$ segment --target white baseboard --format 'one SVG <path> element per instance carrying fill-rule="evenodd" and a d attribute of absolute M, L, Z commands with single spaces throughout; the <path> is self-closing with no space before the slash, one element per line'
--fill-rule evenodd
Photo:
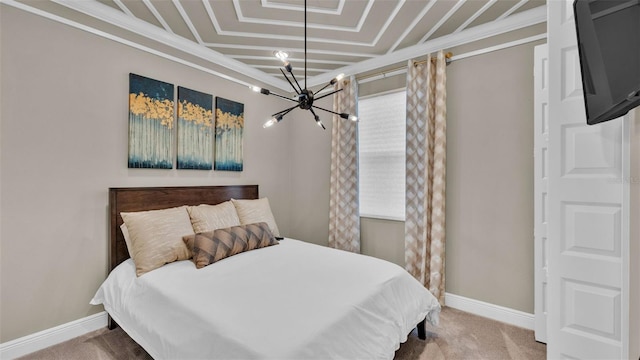
<path fill-rule="evenodd" d="M 103 311 L 99 313 L 64 324 L 29 335 L 4 343 L 0 344 L 0 359 L 13 359 L 45 348 L 71 339 L 99 329 L 107 326 L 107 313 Z"/>
<path fill-rule="evenodd" d="M 7 342 L 0 345 L 0 359 L 13 359 L 77 337 L 107 326 L 107 312 L 99 313 L 48 329 Z M 534 329 L 534 315 L 520 311 L 480 301 L 453 294 L 445 293 L 445 305 L 456 309 L 516 326 L 532 330 Z"/>
<path fill-rule="evenodd" d="M 535 318 L 533 314 L 528 313 L 473 299 L 449 293 L 445 293 L 445 305 L 456 309 L 512 325 L 532 330 L 534 330 Z"/>

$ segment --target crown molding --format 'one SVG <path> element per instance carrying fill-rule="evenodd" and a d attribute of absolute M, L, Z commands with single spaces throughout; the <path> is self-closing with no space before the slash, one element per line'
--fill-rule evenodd
<path fill-rule="evenodd" d="M 205 46 L 237 47 L 233 44 L 199 44 L 145 22 L 136 20 L 119 11 L 97 1 L 50 0 L 63 6 L 176 49 L 255 80 L 284 91 L 290 91 L 290 86 L 286 81 L 252 66 L 247 65 L 232 57 L 226 55 Z M 371 57 L 362 61 L 341 67 L 333 71 L 309 77 L 307 81 L 309 87 L 328 83 L 336 74 L 343 73 L 348 76 L 363 73 L 399 63 L 443 49 L 450 48 L 545 22 L 547 17 L 546 6 L 541 6 L 493 22 L 484 24 L 389 53 L 373 57 L 374 54 L 359 55 Z M 204 66 L 191 63 L 186 60 L 113 35 L 105 32 L 12 0 L 2 0 L 2 3 L 28 11 L 34 14 L 52 19 L 91 33 L 123 43 L 177 62 L 240 84 L 247 83 L 228 74 L 224 74 Z M 309 53 L 316 52 L 310 49 Z M 317 52 L 330 53 L 330 51 Z"/>
<path fill-rule="evenodd" d="M 316 86 L 330 81 L 336 74 L 343 73 L 347 76 L 353 75 L 382 68 L 386 66 L 403 62 L 413 58 L 419 57 L 442 49 L 446 49 L 487 38 L 523 28 L 545 22 L 547 18 L 547 13 L 546 6 L 542 6 L 525 11 L 495 22 L 479 25 L 460 32 L 445 36 L 399 50 L 392 53 L 365 60 L 358 63 L 340 68 L 331 73 L 326 73 L 318 75 L 308 79 L 309 86 Z"/>
<path fill-rule="evenodd" d="M 96 1 L 54 0 L 50 0 L 54 2 L 97 19 L 132 32 L 202 59 L 213 64 L 222 66 L 228 69 L 283 90 L 288 90 L 289 84 L 283 80 L 274 77 L 247 65 L 239 61 L 226 56 L 212 49 L 204 47 L 175 34 L 169 33 L 164 30 L 143 21 L 136 20 L 117 10 Z"/>

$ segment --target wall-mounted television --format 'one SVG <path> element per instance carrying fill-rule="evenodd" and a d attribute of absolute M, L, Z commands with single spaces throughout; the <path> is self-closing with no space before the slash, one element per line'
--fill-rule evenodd
<path fill-rule="evenodd" d="M 574 12 L 578 43 L 587 124 L 592 125 L 617 118 L 625 114 L 630 110 L 640 105 L 640 0 L 574 0 Z"/>

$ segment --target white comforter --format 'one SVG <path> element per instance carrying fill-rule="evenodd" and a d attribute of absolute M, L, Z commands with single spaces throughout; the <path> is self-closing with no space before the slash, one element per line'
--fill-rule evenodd
<path fill-rule="evenodd" d="M 159 359 L 392 359 L 401 342 L 406 341 L 407 335 L 425 316 L 430 323 L 437 323 L 440 307 L 436 299 L 400 266 L 378 259 L 327 248 L 286 238 L 278 245 L 238 254 L 198 270 L 191 261 L 174 262 L 137 278 L 132 260 L 128 260 L 114 269 L 93 298 L 90 304 L 103 304 L 106 310 L 122 328 L 152 356 Z"/>

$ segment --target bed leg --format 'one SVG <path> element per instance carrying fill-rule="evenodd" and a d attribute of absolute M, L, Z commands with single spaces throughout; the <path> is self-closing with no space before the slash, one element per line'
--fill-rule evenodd
<path fill-rule="evenodd" d="M 109 330 L 113 330 L 118 327 L 118 325 L 112 317 L 108 315 L 108 328 Z"/>
<path fill-rule="evenodd" d="M 426 336 L 425 327 L 426 319 L 425 317 L 417 326 L 418 338 L 421 340 L 426 340 Z"/>

